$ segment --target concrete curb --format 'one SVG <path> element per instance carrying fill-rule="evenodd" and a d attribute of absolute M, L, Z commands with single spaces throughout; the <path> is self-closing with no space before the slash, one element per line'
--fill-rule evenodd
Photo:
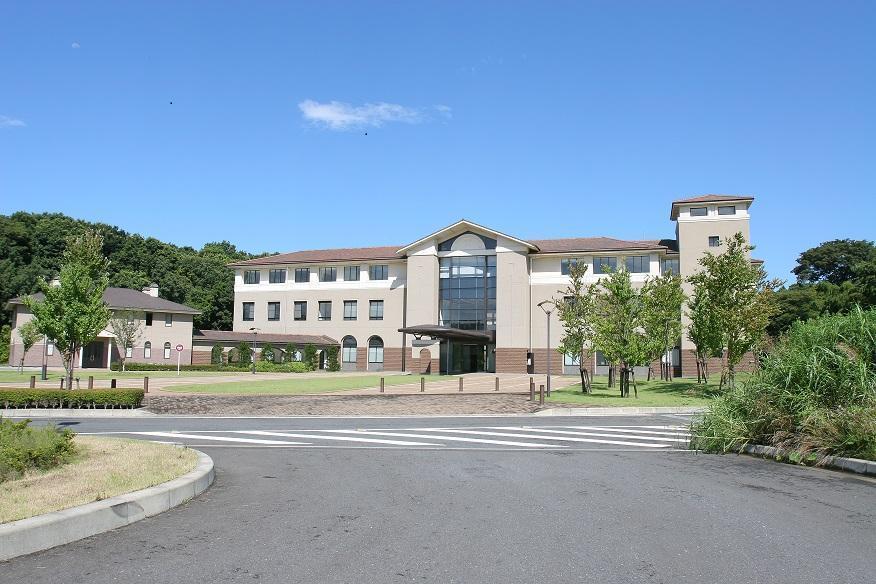
<path fill-rule="evenodd" d="M 876 461 L 868 461 L 868 460 L 831 456 L 824 459 L 820 464 L 816 465 L 819 468 L 829 468 L 859 474 L 876 477 Z M 741 448 L 742 452 L 750 455 L 779 460 L 789 460 L 794 453 L 790 451 L 768 446 L 747 444 Z"/>
<path fill-rule="evenodd" d="M 121 527 L 160 513 L 188 501 L 204 491 L 211 485 L 215 477 L 212 458 L 197 450 L 198 460 L 195 469 L 173 480 L 145 489 L 117 496 L 107 499 L 0 525 L 0 561 L 58 546 Z"/>
<path fill-rule="evenodd" d="M 701 406 L 694 407 L 612 407 L 550 408 L 536 412 L 531 415 L 540 416 L 606 416 L 629 415 L 677 414 L 692 414 L 704 412 L 706 408 Z"/>
<path fill-rule="evenodd" d="M 89 418 L 128 418 L 153 417 L 157 415 L 142 408 L 134 409 L 89 409 L 83 408 L 23 408 L 17 409 L 7 408 L 0 410 L 0 417 L 15 418 L 68 418 L 72 417 Z"/>

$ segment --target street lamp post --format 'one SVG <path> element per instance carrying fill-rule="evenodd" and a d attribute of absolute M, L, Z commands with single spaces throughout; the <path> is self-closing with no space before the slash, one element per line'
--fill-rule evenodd
<path fill-rule="evenodd" d="M 42 364 L 41 371 L 41 380 L 47 380 L 47 357 L 48 341 L 47 336 L 44 336 L 44 343 Z"/>
<path fill-rule="evenodd" d="M 252 354 L 251 359 L 251 370 L 253 375 L 257 374 L 256 373 L 256 368 L 255 363 L 256 359 L 257 339 L 257 334 L 260 329 L 252 326 L 249 330 L 253 332 Z"/>
<path fill-rule="evenodd" d="M 547 326 L 547 375 L 546 392 L 549 397 L 551 394 L 551 363 L 550 328 L 552 308 L 548 308 L 548 306 L 555 307 L 555 303 L 550 300 L 546 300 L 537 304 L 546 314 Z"/>

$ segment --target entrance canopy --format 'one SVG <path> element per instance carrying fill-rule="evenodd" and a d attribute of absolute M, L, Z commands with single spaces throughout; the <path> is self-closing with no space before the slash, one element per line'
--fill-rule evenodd
<path fill-rule="evenodd" d="M 420 338 L 424 336 L 436 339 L 448 339 L 489 344 L 495 342 L 495 331 L 483 331 L 454 328 L 442 325 L 417 325 L 398 329 L 399 332 L 411 334 L 416 338 Z"/>

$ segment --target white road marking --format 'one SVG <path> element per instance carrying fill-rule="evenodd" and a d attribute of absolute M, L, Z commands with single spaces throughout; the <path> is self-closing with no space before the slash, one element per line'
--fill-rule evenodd
<path fill-rule="evenodd" d="M 332 440 L 352 442 L 358 442 L 382 444 L 402 446 L 440 446 L 440 444 L 422 442 L 402 441 L 373 438 L 349 437 L 292 433 L 254 430 L 250 431 L 235 430 L 234 433 L 239 434 L 249 434 L 266 436 L 300 438 L 324 440 Z"/>
<path fill-rule="evenodd" d="M 597 443 L 628 446 L 638 446 L 648 448 L 669 448 L 668 444 L 656 444 L 645 442 L 632 442 L 616 440 L 606 440 L 594 438 L 577 438 L 565 436 L 544 436 L 503 432 L 481 431 L 453 429 L 430 428 L 429 431 L 460 433 L 470 435 L 480 435 L 502 437 L 508 437 L 530 439 L 562 441 L 577 442 Z M 592 434 L 595 436 L 602 436 L 613 437 L 613 435 Z"/>
<path fill-rule="evenodd" d="M 433 435 L 404 432 L 394 432 L 363 430 L 334 430 L 335 433 L 345 433 L 365 435 L 373 435 L 428 439 L 438 439 L 444 441 L 453 441 L 492 444 L 511 446 L 518 446 L 532 448 L 539 448 L 552 447 L 542 444 L 531 443 L 523 442 L 505 441 L 482 439 L 467 438 L 452 436 L 443 436 L 437 437 Z M 565 448 L 565 446 L 557 446 L 561 448 Z"/>
<path fill-rule="evenodd" d="M 208 436 L 197 434 L 193 434 L 170 432 L 151 432 L 145 431 L 143 432 L 117 432 L 119 433 L 141 435 L 176 438 L 199 439 L 211 441 L 220 441 L 272 445 L 306 445 L 311 444 L 304 442 L 280 441 L 274 440 L 252 439 L 230 437 Z"/>
<path fill-rule="evenodd" d="M 599 428 L 599 430 L 605 430 L 608 432 L 596 432 L 576 431 L 526 427 L 521 428 L 507 427 L 500 427 L 495 429 L 519 431 L 534 432 L 580 436 L 616 437 L 625 439 L 664 442 L 676 442 L 685 443 L 689 442 L 689 438 L 671 438 L 664 436 L 658 436 L 634 434 L 627 434 L 619 431 L 616 433 L 609 433 L 611 429 L 603 428 Z"/>
<path fill-rule="evenodd" d="M 588 426 L 556 426 L 560 428 L 567 428 L 587 430 L 596 430 L 614 432 L 620 432 L 638 434 L 659 435 L 680 436 L 690 436 L 689 432 L 685 430 L 669 431 L 641 430 L 630 427 Z"/>

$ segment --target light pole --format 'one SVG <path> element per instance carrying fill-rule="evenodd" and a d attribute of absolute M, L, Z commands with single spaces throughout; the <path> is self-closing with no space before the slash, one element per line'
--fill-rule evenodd
<path fill-rule="evenodd" d="M 550 300 L 546 300 L 539 303 L 537 306 L 541 308 L 546 314 L 547 326 L 547 375 L 546 392 L 549 397 L 551 394 L 551 361 L 550 330 L 550 317 L 553 310 L 552 308 L 548 308 L 548 306 L 554 307 L 556 306 L 554 302 Z"/>
<path fill-rule="evenodd" d="M 44 343 L 42 364 L 41 371 L 41 380 L 47 380 L 47 357 L 48 341 L 47 336 L 44 336 Z"/>
<path fill-rule="evenodd" d="M 252 354 L 251 359 L 251 370 L 253 375 L 257 374 L 256 373 L 256 368 L 255 363 L 256 359 L 257 339 L 257 334 L 260 329 L 251 326 L 249 330 L 253 332 Z"/>

